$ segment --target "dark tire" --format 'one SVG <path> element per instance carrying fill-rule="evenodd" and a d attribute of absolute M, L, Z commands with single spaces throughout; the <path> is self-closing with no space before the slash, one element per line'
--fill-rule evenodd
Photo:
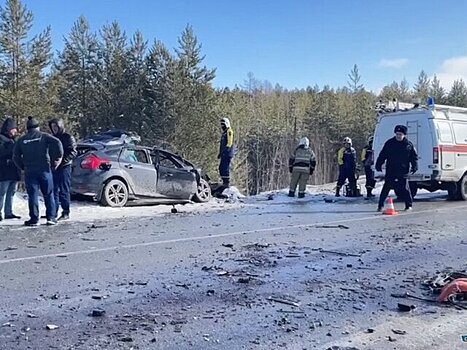
<path fill-rule="evenodd" d="M 112 179 L 105 184 L 102 195 L 101 202 L 102 205 L 112 207 L 122 207 L 126 205 L 129 198 L 128 189 L 125 183 L 120 180 L 116 179 Z"/>
<path fill-rule="evenodd" d="M 193 201 L 197 202 L 198 203 L 205 203 L 211 200 L 212 196 L 211 188 L 209 184 L 206 180 L 202 179 L 200 179 L 200 183 L 198 185 L 197 191 L 198 192 L 193 195 Z"/>
<path fill-rule="evenodd" d="M 417 194 L 418 190 L 417 183 L 415 182 L 409 182 L 410 192 L 413 199 Z"/>
<path fill-rule="evenodd" d="M 464 175 L 460 181 L 458 183 L 458 187 L 457 185 L 458 191 L 458 199 L 463 200 L 467 200 L 467 174 L 464 174 Z"/>

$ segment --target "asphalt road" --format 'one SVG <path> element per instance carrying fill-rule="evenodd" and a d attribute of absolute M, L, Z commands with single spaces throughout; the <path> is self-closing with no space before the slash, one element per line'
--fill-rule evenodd
<path fill-rule="evenodd" d="M 344 203 L 325 204 L 315 201 L 290 202 L 284 198 L 261 202 L 248 202 L 243 208 L 202 214 L 184 214 L 182 208 L 178 214 L 86 223 L 69 222 L 55 227 L 3 227 L 0 238 L 0 349 L 329 349 L 438 349 L 467 349 L 467 343 L 461 342 L 461 335 L 467 335 L 467 311 L 414 300 L 394 299 L 390 294 L 407 292 L 433 298 L 419 283 L 444 269 L 467 270 L 467 202 L 448 202 L 443 195 L 423 198 L 415 203 L 413 212 L 389 217 L 374 213 L 375 204 L 360 200 Z M 417 307 L 409 314 L 397 311 L 397 302 L 412 304 Z M 55 325 L 56 329 L 48 330 L 46 325 Z"/>

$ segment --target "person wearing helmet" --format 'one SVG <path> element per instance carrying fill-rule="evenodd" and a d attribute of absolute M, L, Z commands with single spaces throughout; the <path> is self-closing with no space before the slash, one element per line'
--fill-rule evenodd
<path fill-rule="evenodd" d="M 375 187 L 376 183 L 373 169 L 372 168 L 374 161 L 373 141 L 374 139 L 372 135 L 368 139 L 368 143 L 363 149 L 361 155 L 361 160 L 363 164 L 365 171 L 366 178 L 366 182 L 365 186 L 367 191 L 367 198 L 371 198 L 375 196 L 371 193 Z"/>
<path fill-rule="evenodd" d="M 231 127 L 230 120 L 227 118 L 222 118 L 221 123 L 222 135 L 221 135 L 219 151 L 218 158 L 220 161 L 219 168 L 219 172 L 222 179 L 224 189 L 230 187 L 230 171 L 231 161 L 233 157 L 234 153 L 234 133 Z"/>
<path fill-rule="evenodd" d="M 352 141 L 349 137 L 345 137 L 343 142 L 344 146 L 338 150 L 338 155 L 339 175 L 336 190 L 336 197 L 340 197 L 340 190 L 343 185 L 348 178 L 351 190 L 356 194 L 356 173 L 357 157 L 355 149 L 352 146 Z"/>
<path fill-rule="evenodd" d="M 375 166 L 376 171 L 381 172 L 383 164 L 386 163 L 385 182 L 380 195 L 377 211 L 382 211 L 386 199 L 391 189 L 398 190 L 405 203 L 405 210 L 411 210 L 413 201 L 408 180 L 409 174 L 414 174 L 418 169 L 418 157 L 415 146 L 406 138 L 408 130 L 407 126 L 403 125 L 396 125 L 394 130 L 395 136 L 387 141 L 384 145 L 377 159 Z"/>
<path fill-rule="evenodd" d="M 304 198 L 308 177 L 312 175 L 316 166 L 316 160 L 314 152 L 310 149 L 309 144 L 309 139 L 306 137 L 301 138 L 293 156 L 289 160 L 289 169 L 292 175 L 291 177 L 290 188 L 288 196 L 294 198 L 297 185 L 299 186 L 298 198 Z"/>

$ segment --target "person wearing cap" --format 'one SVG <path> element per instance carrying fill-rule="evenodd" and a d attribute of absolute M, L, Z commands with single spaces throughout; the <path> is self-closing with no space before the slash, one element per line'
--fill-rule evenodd
<path fill-rule="evenodd" d="M 414 174 L 418 169 L 418 156 L 415 147 L 406 137 L 408 128 L 404 125 L 397 125 L 394 130 L 395 136 L 387 141 L 384 145 L 377 159 L 375 167 L 378 172 L 382 172 L 382 165 L 386 162 L 385 182 L 380 195 L 377 211 L 381 211 L 384 206 L 385 201 L 391 189 L 398 190 L 397 192 L 400 193 L 405 203 L 405 210 L 412 210 L 412 199 L 408 179 L 409 173 Z"/>
<path fill-rule="evenodd" d="M 356 195 L 357 186 L 356 181 L 356 175 L 357 157 L 356 150 L 352 146 L 352 140 L 348 137 L 344 137 L 344 146 L 338 150 L 338 155 L 339 175 L 337 183 L 336 192 L 336 197 L 340 197 L 340 188 L 344 185 L 346 180 L 348 180 L 352 192 Z"/>
<path fill-rule="evenodd" d="M 56 205 L 55 217 L 58 217 L 59 205 L 63 209 L 58 221 L 67 220 L 69 219 L 70 211 L 70 204 L 71 172 L 72 174 L 71 167 L 72 163 L 77 154 L 77 147 L 75 139 L 71 134 L 66 131 L 63 120 L 59 118 L 55 118 L 49 121 L 49 127 L 52 133 L 52 135 L 59 139 L 63 147 L 64 153 L 63 158 L 57 169 L 53 171 L 54 193 L 55 207 Z"/>
<path fill-rule="evenodd" d="M 56 225 L 55 204 L 53 190 L 53 181 L 52 170 L 54 170 L 60 165 L 63 155 L 63 148 L 60 140 L 46 133 L 40 131 L 38 121 L 32 117 L 28 117 L 27 124 L 27 133 L 19 139 L 14 148 L 13 153 L 13 160 L 18 168 L 24 170 L 25 174 L 25 183 L 28 196 L 29 213 L 30 219 L 24 223 L 27 226 L 35 226 L 39 225 L 39 189 L 42 194 L 46 208 L 47 225 Z"/>
<path fill-rule="evenodd" d="M 289 169 L 292 175 L 291 176 L 290 188 L 288 196 L 293 198 L 295 195 L 297 184 L 299 187 L 298 198 L 304 198 L 305 194 L 306 187 L 309 176 L 313 174 L 316 166 L 316 158 L 314 152 L 310 149 L 309 144 L 309 139 L 306 137 L 301 138 L 293 156 L 289 160 Z"/>
<path fill-rule="evenodd" d="M 13 213 L 13 200 L 17 187 L 18 182 L 21 178 L 21 172 L 15 165 L 12 159 L 13 157 L 13 151 L 15 144 L 15 140 L 17 133 L 17 125 L 13 118 L 7 118 L 2 125 L 0 133 L 0 221 L 4 219 L 19 219 L 21 218 Z M 4 209 L 4 216 L 2 216 L 2 209 Z"/>
<path fill-rule="evenodd" d="M 220 175 L 222 179 L 224 189 L 230 187 L 230 169 L 231 163 L 234 153 L 234 133 L 231 127 L 230 120 L 227 118 L 221 118 L 221 125 L 222 135 L 221 135 L 218 159 L 220 159 L 219 170 Z"/>
<path fill-rule="evenodd" d="M 372 168 L 374 161 L 374 156 L 373 143 L 374 137 L 370 136 L 368 139 L 368 143 L 363 149 L 361 155 L 361 160 L 363 164 L 365 171 L 366 178 L 366 182 L 365 186 L 367 191 L 367 198 L 371 198 L 375 196 L 372 193 L 373 189 L 374 189 L 376 184 L 374 172 Z"/>

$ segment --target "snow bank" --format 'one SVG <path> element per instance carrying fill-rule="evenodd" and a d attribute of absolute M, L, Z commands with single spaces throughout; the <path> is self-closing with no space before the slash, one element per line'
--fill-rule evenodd
<path fill-rule="evenodd" d="M 156 205 L 152 204 L 142 205 L 136 205 L 132 204 L 126 207 L 118 208 L 103 207 L 97 203 L 91 202 L 73 201 L 71 205 L 71 222 L 90 222 L 108 219 L 117 219 L 135 217 L 147 217 L 164 215 L 171 213 L 172 205 Z M 232 189 L 230 193 L 226 194 L 229 198 L 226 200 L 217 199 L 213 198 L 209 203 L 193 203 L 182 205 L 175 205 L 179 213 L 196 213 L 237 208 L 241 206 L 240 198 L 242 196 L 237 189 Z M 27 195 L 23 193 L 16 193 L 13 204 L 13 210 L 15 214 L 21 216 L 23 220 L 3 220 L 0 225 L 22 225 L 24 220 L 29 219 Z M 45 206 L 42 198 L 40 198 L 40 211 L 41 215 L 45 215 Z M 237 191 L 240 196 L 236 195 Z"/>

